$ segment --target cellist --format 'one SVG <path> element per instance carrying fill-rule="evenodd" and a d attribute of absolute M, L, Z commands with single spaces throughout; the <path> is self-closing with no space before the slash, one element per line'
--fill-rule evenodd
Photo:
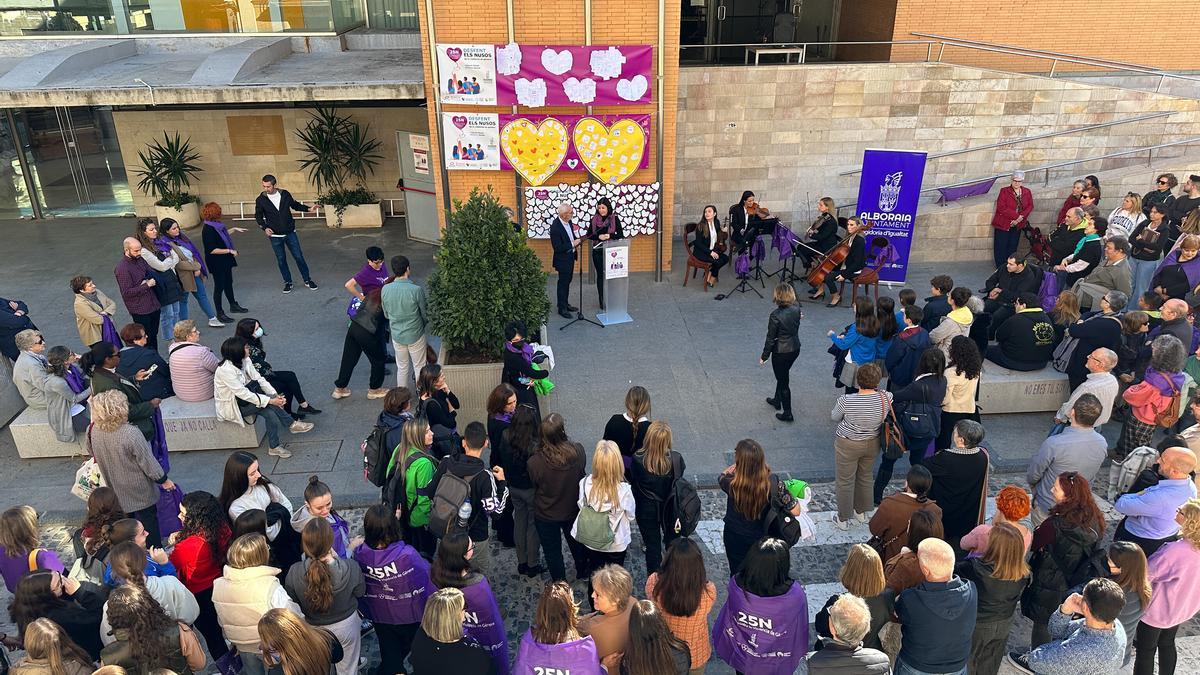
<path fill-rule="evenodd" d="M 852 281 L 861 272 L 865 265 L 865 241 L 862 233 L 865 229 L 860 219 L 856 216 L 848 217 L 846 226 L 847 234 L 846 238 L 828 254 L 827 258 L 838 253 L 839 249 L 848 248 L 844 259 L 841 264 L 824 276 L 824 288 L 813 288 L 813 293 L 809 294 L 809 299 L 818 300 L 825 296 L 827 290 L 831 297 L 827 307 L 837 307 L 840 303 L 841 295 L 838 291 L 838 283 L 845 281 Z"/>

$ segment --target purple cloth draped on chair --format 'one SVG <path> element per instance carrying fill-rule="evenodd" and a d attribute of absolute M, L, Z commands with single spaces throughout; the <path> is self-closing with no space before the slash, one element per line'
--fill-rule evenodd
<path fill-rule="evenodd" d="M 102 340 L 110 343 L 119 348 L 123 345 L 120 337 L 110 317 L 106 314 L 102 314 Z"/>
<path fill-rule="evenodd" d="M 85 390 L 88 385 L 86 379 L 80 370 L 72 364 L 67 370 L 64 378 L 73 392 L 77 394 Z"/>
<path fill-rule="evenodd" d="M 997 178 L 992 178 L 972 184 L 942 188 L 937 188 L 940 195 L 937 201 L 938 204 L 944 205 L 951 202 L 973 196 L 986 194 L 990 192 Z"/>

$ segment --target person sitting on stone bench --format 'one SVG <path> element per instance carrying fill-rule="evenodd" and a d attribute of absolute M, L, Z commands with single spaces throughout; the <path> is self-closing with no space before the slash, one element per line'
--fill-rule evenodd
<path fill-rule="evenodd" d="M 214 375 L 221 362 L 209 348 L 199 343 L 200 337 L 199 329 L 194 320 L 181 320 L 174 325 L 173 332 L 174 340 L 169 348 L 168 358 L 170 366 L 172 386 L 176 395 L 182 402 L 200 402 L 214 399 Z"/>
<path fill-rule="evenodd" d="M 1022 371 L 1034 371 L 1044 369 L 1052 356 L 1055 346 L 1055 334 L 1053 324 L 1040 305 L 1036 293 L 1022 291 L 1014 302 L 1015 313 L 1004 322 L 996 331 L 997 344 L 987 348 L 985 358 L 1009 370 Z"/>
<path fill-rule="evenodd" d="M 75 441 L 76 429 L 72 422 L 71 407 L 84 401 L 91 395 L 91 388 L 84 386 L 78 393 L 74 391 L 65 378 L 71 354 L 65 347 L 56 347 L 50 351 L 55 352 L 56 360 L 62 360 L 62 352 L 67 353 L 66 364 L 60 363 L 53 367 L 45 354 L 46 348 L 43 336 L 39 331 L 28 329 L 18 332 L 14 339 L 20 353 L 14 365 L 13 380 L 16 387 L 30 409 L 46 411 L 47 421 L 59 441 L 69 443 Z M 80 422 L 86 428 L 86 418 L 85 414 Z"/>
<path fill-rule="evenodd" d="M 1131 248 L 1127 238 L 1115 235 L 1104 244 L 1104 260 L 1085 277 L 1078 280 L 1071 289 L 1079 298 L 1081 307 L 1088 309 L 1098 305 L 1100 298 L 1110 290 L 1118 290 L 1127 295 L 1131 295 L 1131 267 L 1128 261 Z"/>
<path fill-rule="evenodd" d="M 116 370 L 117 374 L 135 384 L 143 399 L 148 400 L 155 398 L 164 399 L 174 396 L 171 384 L 171 373 L 168 365 L 157 350 L 151 349 L 147 346 L 148 339 L 146 329 L 139 323 L 128 323 L 120 329 L 119 335 L 125 346 L 120 349 L 120 361 Z M 142 370 L 151 374 L 139 381 L 136 376 Z"/>
<path fill-rule="evenodd" d="M 1016 312 L 1012 305 L 1020 293 L 1027 292 L 1037 294 L 1041 288 L 1042 274 L 1038 269 L 1028 266 L 1024 261 L 1013 255 L 1007 258 L 1005 267 L 997 270 L 986 280 L 984 291 L 984 311 L 992 315 L 988 338 L 994 339 L 995 331 Z"/>

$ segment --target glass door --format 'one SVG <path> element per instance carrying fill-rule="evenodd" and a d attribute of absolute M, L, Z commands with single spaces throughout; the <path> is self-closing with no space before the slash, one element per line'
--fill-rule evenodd
<path fill-rule="evenodd" d="M 13 110 L 13 119 L 29 172 L 29 177 L 44 216 L 64 217 L 97 216 L 121 216 L 133 211 L 132 198 L 117 139 L 110 107 L 56 107 Z"/>
<path fill-rule="evenodd" d="M 26 174 L 12 128 L 7 120 L 0 120 L 0 221 L 34 216 L 26 180 Z"/>

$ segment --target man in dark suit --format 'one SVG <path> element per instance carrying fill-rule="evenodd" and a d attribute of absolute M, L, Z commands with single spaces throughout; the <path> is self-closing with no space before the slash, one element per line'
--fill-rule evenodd
<path fill-rule="evenodd" d="M 290 250 L 306 287 L 315 291 L 319 288 L 312 279 L 301 248 L 295 226 L 295 221 L 292 211 L 310 211 L 313 207 L 296 201 L 289 191 L 276 188 L 276 176 L 268 174 L 262 177 L 262 191 L 255 201 L 255 220 L 269 238 L 284 282 L 283 293 L 290 293 L 293 286 L 290 269 L 286 257 L 285 249 Z"/>
<path fill-rule="evenodd" d="M 28 307 L 23 301 L 0 298 L 0 353 L 12 361 L 16 360 L 19 354 L 15 341 L 16 334 L 23 330 L 30 329 L 36 330 L 36 326 L 28 316 Z"/>
<path fill-rule="evenodd" d="M 569 304 L 568 297 L 570 286 L 572 282 L 577 254 L 577 248 L 584 240 L 573 221 L 573 207 L 565 202 L 558 206 L 558 216 L 550 223 L 550 237 L 553 251 L 552 266 L 558 272 L 557 291 L 557 307 L 559 315 L 568 319 L 573 318 L 570 312 L 578 311 L 577 307 Z"/>

